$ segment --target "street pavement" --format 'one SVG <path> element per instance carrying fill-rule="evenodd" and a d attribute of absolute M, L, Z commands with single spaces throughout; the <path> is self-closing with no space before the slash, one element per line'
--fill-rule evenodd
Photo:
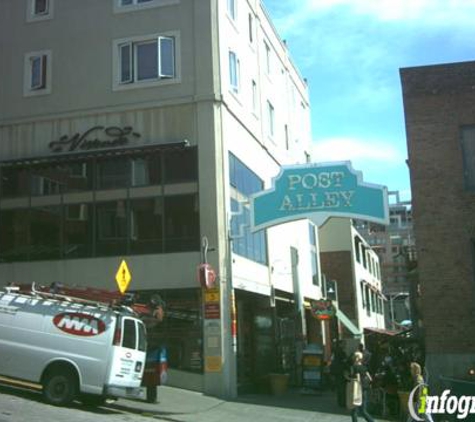
<path fill-rule="evenodd" d="M 292 390 L 281 396 L 277 396 L 262 394 L 240 396 L 232 401 L 227 401 L 200 393 L 161 385 L 159 389 L 159 402 L 155 404 L 125 400 L 120 400 L 107 406 L 114 409 L 152 418 L 159 421 L 176 422 L 245 422 L 249 421 L 270 422 L 298 422 L 314 421 L 323 422 L 349 422 L 351 418 L 348 411 L 337 406 L 334 393 L 327 391 L 310 394 L 303 394 L 298 390 Z M 382 421 L 386 419 L 374 418 L 378 421 Z"/>

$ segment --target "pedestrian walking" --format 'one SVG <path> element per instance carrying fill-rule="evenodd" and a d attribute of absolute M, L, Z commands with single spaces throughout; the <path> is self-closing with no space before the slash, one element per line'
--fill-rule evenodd
<path fill-rule="evenodd" d="M 420 402 L 421 397 L 420 395 L 422 387 L 426 385 L 425 381 L 422 374 L 422 369 L 420 365 L 416 362 L 410 362 L 410 368 L 411 376 L 413 384 L 413 391 L 415 391 L 413 398 L 413 409 L 421 409 Z M 433 419 L 431 415 L 426 413 L 416 415 L 426 422 L 433 422 Z M 407 419 L 407 422 L 411 422 L 415 419 L 413 419 L 410 414 Z"/>
<path fill-rule="evenodd" d="M 345 373 L 347 370 L 347 357 L 343 349 L 342 345 L 338 342 L 335 347 L 332 360 L 330 369 L 334 384 L 336 392 L 337 402 L 338 406 L 342 407 L 346 407 L 346 382 Z"/>
<path fill-rule="evenodd" d="M 363 353 L 356 351 L 353 356 L 353 363 L 350 368 L 348 375 L 347 394 L 347 406 L 351 411 L 352 422 L 358 422 L 358 415 L 362 416 L 367 422 L 374 422 L 374 420 L 368 412 L 367 408 L 370 388 L 372 380 L 367 368 L 363 363 Z"/>

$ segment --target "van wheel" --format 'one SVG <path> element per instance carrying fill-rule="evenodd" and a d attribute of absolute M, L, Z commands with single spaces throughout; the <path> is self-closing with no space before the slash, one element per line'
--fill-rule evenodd
<path fill-rule="evenodd" d="M 43 383 L 43 396 L 48 403 L 58 406 L 64 406 L 69 404 L 76 398 L 77 390 L 77 381 L 75 376 L 69 371 L 64 371 L 64 373 L 60 373 L 56 371 L 53 371 L 46 376 Z"/>
<path fill-rule="evenodd" d="M 102 406 L 106 401 L 106 397 L 100 395 L 86 394 L 82 394 L 80 397 L 80 401 L 86 406 L 95 407 Z"/>

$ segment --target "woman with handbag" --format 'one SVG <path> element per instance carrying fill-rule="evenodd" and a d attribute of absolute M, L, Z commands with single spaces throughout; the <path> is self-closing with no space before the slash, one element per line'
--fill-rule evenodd
<path fill-rule="evenodd" d="M 357 422 L 358 418 L 358 414 L 364 418 L 367 422 L 374 422 L 374 419 L 368 414 L 367 407 L 369 392 L 372 380 L 367 368 L 363 363 L 363 354 L 358 351 L 353 354 L 353 363 L 350 368 L 347 389 L 347 406 L 351 411 L 352 422 Z"/>

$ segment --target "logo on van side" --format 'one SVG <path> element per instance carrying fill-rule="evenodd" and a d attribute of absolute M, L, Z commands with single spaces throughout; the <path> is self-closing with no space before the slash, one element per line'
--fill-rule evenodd
<path fill-rule="evenodd" d="M 81 336 L 93 336 L 98 335 L 105 331 L 106 327 L 105 323 L 101 320 L 91 315 L 80 313 L 62 313 L 57 315 L 52 319 L 55 326 L 66 333 Z"/>

